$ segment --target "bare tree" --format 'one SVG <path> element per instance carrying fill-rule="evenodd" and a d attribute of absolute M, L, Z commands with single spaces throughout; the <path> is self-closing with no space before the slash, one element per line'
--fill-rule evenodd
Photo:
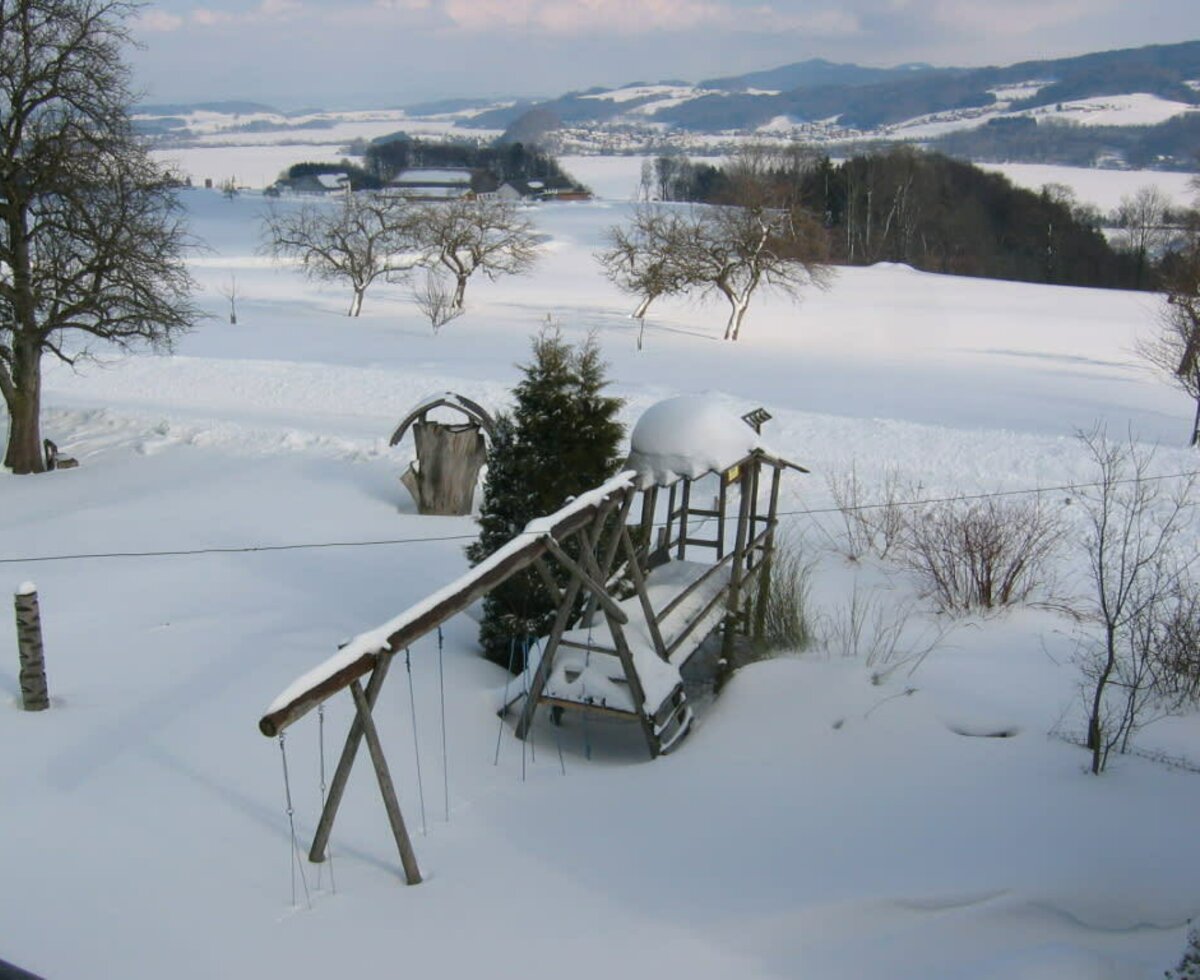
<path fill-rule="evenodd" d="M 502 275 L 524 274 L 531 269 L 537 258 L 538 240 L 531 222 L 523 216 L 513 203 L 497 198 L 474 199 L 465 198 L 451 201 L 433 202 L 420 206 L 415 214 L 415 223 L 421 244 L 432 261 L 440 264 L 454 277 L 455 287 L 452 306 L 462 312 L 467 281 L 480 270 L 492 280 Z"/>
<path fill-rule="evenodd" d="M 1137 286 L 1141 286 L 1144 282 L 1148 266 L 1156 254 L 1166 246 L 1170 239 L 1171 232 L 1167 224 L 1170 201 L 1165 194 L 1154 185 L 1147 185 L 1136 191 L 1134 195 L 1123 197 L 1116 213 L 1117 223 L 1120 233 L 1117 243 L 1120 249 L 1133 255 L 1137 262 Z"/>
<path fill-rule="evenodd" d="M 1164 265 L 1164 302 L 1159 315 L 1159 330 L 1154 336 L 1140 339 L 1137 349 L 1140 355 L 1173 385 L 1191 397 L 1195 405 L 1190 442 L 1190 446 L 1200 446 L 1200 227 L 1192 227 L 1189 244 Z"/>
<path fill-rule="evenodd" d="M 683 254 L 685 280 L 706 292 L 724 296 L 731 308 L 723 339 L 736 341 L 753 294 L 763 285 L 796 296 L 804 285 L 827 286 L 830 276 L 824 231 L 811 215 L 799 208 L 785 210 L 756 206 L 723 206 L 697 209 L 692 222 L 695 233 Z"/>
<path fill-rule="evenodd" d="M 1172 486 L 1151 475 L 1152 452 L 1128 443 L 1110 443 L 1101 429 L 1081 437 L 1098 474 L 1094 484 L 1080 489 L 1079 498 L 1084 515 L 1084 541 L 1091 587 L 1086 612 L 1100 633 L 1086 644 L 1082 664 L 1088 713 L 1087 746 L 1092 753 L 1091 771 L 1101 773 L 1113 748 L 1123 751 L 1162 689 L 1155 680 L 1164 636 L 1177 616 L 1173 597 L 1191 593 L 1184 585 L 1195 556 L 1195 541 L 1181 541 L 1181 535 L 1193 527 L 1195 477 L 1179 478 Z"/>
<path fill-rule="evenodd" d="M 230 303 L 229 322 L 232 326 L 237 324 L 237 307 L 236 305 L 239 294 L 237 283 L 235 275 L 231 274 L 228 285 L 219 287 L 219 292 Z"/>
<path fill-rule="evenodd" d="M 153 162 L 131 128 L 129 72 L 121 54 L 131 38 L 125 22 L 138 5 L 117 0 L 22 0 L 0 4 L 0 386 L 10 421 L 4 464 L 18 474 L 45 470 L 40 431 L 41 360 L 47 353 L 69 363 L 88 354 L 95 340 L 127 349 L 140 342 L 163 348 L 201 316 L 189 297 L 193 286 L 182 259 L 189 241 L 168 173 Z"/>
<path fill-rule="evenodd" d="M 629 228 L 614 227 L 608 231 L 609 248 L 597 255 L 607 274 L 619 287 L 640 297 L 634 316 L 641 317 L 655 298 L 673 293 L 717 294 L 727 299 L 731 309 L 723 338 L 736 341 L 752 296 L 763 285 L 796 295 L 804 285 L 826 286 L 830 276 L 824 231 L 811 215 L 801 208 L 776 208 L 754 203 L 745 205 L 705 206 L 670 212 L 660 208 L 639 208 Z"/>
<path fill-rule="evenodd" d="M 435 334 L 444 325 L 462 314 L 462 308 L 454 306 L 454 292 L 443 277 L 434 269 L 428 269 L 421 284 L 413 288 L 413 299 L 418 308 L 429 321 Z"/>
<path fill-rule="evenodd" d="M 355 318 L 360 314 L 366 289 L 378 279 L 402 277 L 426 260 L 418 250 L 416 226 L 417 211 L 402 197 L 382 193 L 348 193 L 334 202 L 316 200 L 288 210 L 273 207 L 263 218 L 263 250 L 273 257 L 298 259 L 304 274 L 313 279 L 350 282 L 353 296 L 347 315 Z"/>
<path fill-rule="evenodd" d="M 606 231 L 607 248 L 596 255 L 606 275 L 620 290 L 638 297 L 638 304 L 630 317 L 642 320 L 656 298 L 682 291 L 687 285 L 680 259 L 687 243 L 688 223 L 682 214 L 672 209 L 652 206 L 642 206 L 637 209 L 629 226 L 613 226 Z"/>

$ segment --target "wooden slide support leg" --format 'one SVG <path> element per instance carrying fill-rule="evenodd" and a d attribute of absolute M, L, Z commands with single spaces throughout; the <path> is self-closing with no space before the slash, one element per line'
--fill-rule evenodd
<path fill-rule="evenodd" d="M 358 710 L 358 715 L 376 773 L 381 792 L 398 849 L 407 885 L 417 885 L 422 880 L 413 849 L 408 835 L 385 757 L 371 713 L 371 708 L 359 680 L 351 682 L 350 689 Z"/>
<path fill-rule="evenodd" d="M 337 767 L 334 774 L 309 854 L 309 861 L 319 863 L 325 860 L 327 847 L 334 821 L 363 736 L 363 727 L 357 715 L 352 723 Z M 385 650 L 379 654 L 367 686 L 365 695 L 369 710 L 373 708 L 387 673 L 393 655 Z"/>

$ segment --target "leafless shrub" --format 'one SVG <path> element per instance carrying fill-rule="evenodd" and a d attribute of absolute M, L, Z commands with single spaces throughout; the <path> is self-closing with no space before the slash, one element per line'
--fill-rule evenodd
<path fill-rule="evenodd" d="M 948 612 L 964 612 L 976 609 L 994 609 L 1027 600 L 1049 581 L 1053 556 L 1062 536 L 1062 523 L 1040 498 L 990 498 L 982 500 L 940 501 L 909 513 L 900 546 L 900 560 L 916 572 L 941 608 Z"/>
<path fill-rule="evenodd" d="M 1196 561 L 1194 542 L 1180 539 L 1193 525 L 1195 477 L 1187 477 L 1168 482 L 1151 476 L 1152 451 L 1139 448 L 1133 441 L 1110 443 L 1102 429 L 1080 436 L 1094 461 L 1097 476 L 1093 484 L 1080 489 L 1079 498 L 1084 515 L 1084 544 L 1091 588 L 1085 610 L 1095 630 L 1084 638 L 1079 658 L 1088 717 L 1087 747 L 1092 751 L 1091 772 L 1102 773 L 1112 750 L 1128 751 L 1131 736 L 1156 712 L 1165 713 L 1178 706 L 1180 696 L 1195 690 L 1196 598 L 1189 567 Z"/>
<path fill-rule="evenodd" d="M 1162 696 L 1176 707 L 1200 704 L 1200 598 L 1194 582 L 1186 581 L 1178 584 L 1172 591 L 1161 616 L 1154 657 L 1156 661 L 1156 678 Z"/>
<path fill-rule="evenodd" d="M 910 601 L 890 602 L 881 590 L 864 591 L 856 581 L 845 604 L 836 606 L 821 617 L 819 631 L 821 643 L 830 654 L 860 660 L 870 667 L 886 667 L 885 675 L 907 664 L 910 674 L 945 638 L 946 630 L 944 626 L 919 622 L 916 605 Z"/>
<path fill-rule="evenodd" d="M 443 326 L 459 316 L 464 312 L 463 308 L 455 303 L 455 292 L 445 278 L 430 269 L 425 275 L 421 283 L 413 288 L 412 297 L 415 304 L 421 312 L 430 322 L 435 334 Z"/>
<path fill-rule="evenodd" d="M 891 467 L 886 470 L 880 483 L 874 492 L 869 492 L 853 464 L 848 472 L 826 476 L 826 483 L 842 523 L 839 533 L 834 536 L 835 548 L 851 561 L 857 561 L 866 555 L 873 554 L 880 558 L 887 558 L 901 539 L 906 522 L 904 499 L 919 496 L 920 487 L 904 487 L 897 467 Z"/>

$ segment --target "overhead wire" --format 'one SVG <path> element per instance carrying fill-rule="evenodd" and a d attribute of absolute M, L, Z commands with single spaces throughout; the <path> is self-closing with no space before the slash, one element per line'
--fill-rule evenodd
<path fill-rule="evenodd" d="M 476 540 L 478 534 L 455 534 L 344 541 L 327 541 L 275 544 L 133 551 L 91 552 L 0 557 L 0 565 L 112 559 L 137 559 L 267 553 L 322 549 L 403 546 Z M 934 504 L 1055 493 L 1065 493 L 1106 486 L 1105 481 L 1084 481 L 1055 485 L 932 497 L 910 500 L 840 505 L 816 508 L 803 508 L 777 511 L 777 517 L 814 516 L 899 507 L 918 507 Z M 1134 477 L 1110 481 L 1107 485 L 1114 486 L 1136 483 L 1200 478 L 1200 470 Z M 515 537 L 540 535 L 545 532 L 520 531 Z M 654 527 L 664 526 L 664 522 L 655 522 Z"/>

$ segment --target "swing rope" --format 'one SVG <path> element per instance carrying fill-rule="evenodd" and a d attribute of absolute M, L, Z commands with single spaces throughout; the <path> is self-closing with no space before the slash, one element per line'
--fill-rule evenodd
<path fill-rule="evenodd" d="M 523 782 L 527 781 L 527 748 L 535 737 L 532 724 L 527 732 L 527 738 L 522 741 L 521 776 Z M 524 697 L 528 700 L 529 694 L 528 658 L 527 635 L 523 642 L 522 654 L 523 658 L 522 685 Z"/>
<path fill-rule="evenodd" d="M 499 757 L 504 724 L 504 712 L 508 704 L 509 685 L 512 679 L 512 670 L 515 654 L 515 636 L 510 636 L 510 648 L 506 678 L 499 717 L 499 721 L 494 760 L 494 766 L 498 766 Z"/>
<path fill-rule="evenodd" d="M 298 905 L 297 898 L 296 879 L 298 870 L 303 888 L 307 906 L 311 909 L 311 901 L 307 882 L 301 860 L 294 819 L 294 811 L 290 783 L 284 733 L 280 733 L 279 736 L 285 792 L 286 810 L 290 830 L 292 858 L 291 863 L 291 882 L 292 904 L 294 908 Z"/>
<path fill-rule="evenodd" d="M 425 801 L 424 797 L 418 737 L 418 729 L 415 708 L 415 698 L 411 665 L 410 650 L 405 648 L 405 661 L 409 684 L 410 706 L 410 713 L 412 721 L 414 753 L 422 822 L 422 836 L 427 834 Z"/>
<path fill-rule="evenodd" d="M 553 724 L 555 742 L 561 770 L 563 775 L 566 775 L 564 755 L 563 754 L 561 738 L 561 724 L 557 722 Z M 535 638 L 533 642 L 533 647 L 538 653 L 540 662 L 541 650 L 540 640 Z"/>
<path fill-rule="evenodd" d="M 444 663 L 443 651 L 444 647 L 444 638 L 440 624 L 437 628 L 438 646 L 438 660 L 442 754 L 443 774 L 444 808 L 445 822 L 450 823 L 448 764 L 445 701 Z"/>
<path fill-rule="evenodd" d="M 319 757 L 320 761 L 320 789 L 321 809 L 324 813 L 327 794 L 326 763 L 325 752 L 325 706 L 323 702 L 318 705 Z M 326 861 L 318 866 L 318 875 L 316 889 L 321 890 L 323 872 L 325 863 L 329 865 L 331 891 L 336 895 L 336 884 L 334 872 L 332 847 L 327 842 L 326 849 Z"/>

